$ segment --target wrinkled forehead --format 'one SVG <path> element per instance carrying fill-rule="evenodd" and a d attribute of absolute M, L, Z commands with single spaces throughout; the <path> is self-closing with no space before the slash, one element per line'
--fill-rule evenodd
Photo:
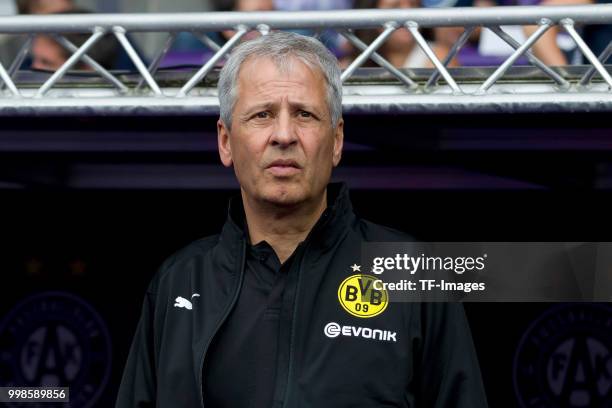
<path fill-rule="evenodd" d="M 246 108 L 265 102 L 272 103 L 278 102 L 280 98 L 289 97 L 292 101 L 306 104 L 310 106 L 318 106 L 321 111 L 327 103 L 325 77 L 318 67 L 314 67 L 297 57 L 291 57 L 278 60 L 268 57 L 249 57 L 241 66 L 238 76 L 236 94 L 236 104 Z"/>
<path fill-rule="evenodd" d="M 280 72 L 285 73 L 290 72 L 296 65 L 296 64 L 305 66 L 314 72 L 320 72 L 314 64 L 307 59 L 299 56 L 290 54 L 281 56 L 277 55 L 274 56 L 270 55 L 262 55 L 252 54 L 245 58 L 241 65 L 241 69 L 247 65 L 257 63 L 268 62 L 275 66 Z"/>
<path fill-rule="evenodd" d="M 237 78 L 237 83 L 251 84 L 255 81 L 263 81 L 276 79 L 280 77 L 286 77 L 295 80 L 312 80 L 324 86 L 326 82 L 324 74 L 319 67 L 303 59 L 296 56 L 286 56 L 279 58 L 275 58 L 267 56 L 250 56 L 243 61 L 240 67 Z"/>

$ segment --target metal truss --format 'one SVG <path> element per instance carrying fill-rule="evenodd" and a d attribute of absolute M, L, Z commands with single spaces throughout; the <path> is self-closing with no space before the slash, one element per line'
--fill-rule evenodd
<path fill-rule="evenodd" d="M 344 106 L 346 112 L 449 112 L 454 113 L 556 111 L 612 111 L 612 77 L 604 64 L 612 53 L 612 41 L 599 57 L 594 54 L 575 29 L 585 24 L 612 24 L 612 4 L 590 6 L 348 10 L 341 11 L 160 14 L 107 14 L 0 17 L 0 33 L 27 35 L 27 40 L 8 68 L 0 64 L 0 115 L 156 114 L 218 114 L 216 91 L 216 68 L 248 31 L 256 30 L 265 35 L 272 30 L 294 29 L 335 30 L 362 52 L 343 72 Z M 471 68 L 446 68 L 477 27 L 490 30 L 515 50 L 500 66 L 475 70 Z M 580 67 L 549 67 L 529 51 L 536 41 L 553 26 L 558 26 L 569 34 L 590 64 Z M 159 71 L 161 61 L 171 48 L 179 32 L 191 32 L 212 50 L 213 56 L 192 73 L 170 73 Z M 377 51 L 396 29 L 406 28 L 433 65 L 433 69 L 410 70 L 396 68 Z M 61 67 L 49 75 L 19 71 L 29 53 L 34 36 L 39 34 L 52 35 L 71 55 Z M 88 50 L 106 34 L 114 35 L 136 69 L 135 76 L 109 71 L 88 55 Z M 463 27 L 464 31 L 445 59 L 439 60 L 418 29 L 434 27 Z M 126 35 L 137 32 L 166 32 L 168 38 L 147 67 Z M 537 25 L 537 30 L 522 44 L 502 29 L 503 25 Z M 355 34 L 355 29 L 381 29 L 381 34 L 370 44 L 363 43 Z M 205 33 L 232 29 L 236 33 L 221 47 Z M 64 37 L 65 33 L 89 33 L 89 38 L 79 47 Z M 72 68 L 79 62 L 89 65 L 95 76 L 73 75 Z M 512 65 L 523 55 L 531 65 L 527 71 Z M 360 68 L 369 58 L 382 68 L 373 70 Z"/>

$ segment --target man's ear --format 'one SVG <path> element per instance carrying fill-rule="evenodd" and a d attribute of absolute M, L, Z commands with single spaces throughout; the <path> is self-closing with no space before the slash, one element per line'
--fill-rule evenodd
<path fill-rule="evenodd" d="M 343 125 L 344 123 L 343 118 L 340 118 L 336 127 L 334 135 L 333 159 L 333 166 L 336 167 L 339 163 L 341 159 L 343 146 L 343 140 L 344 136 L 343 129 Z"/>
<path fill-rule="evenodd" d="M 218 148 L 221 161 L 225 167 L 231 167 L 233 163 L 232 156 L 230 140 L 230 133 L 222 119 L 217 120 L 218 144 Z"/>

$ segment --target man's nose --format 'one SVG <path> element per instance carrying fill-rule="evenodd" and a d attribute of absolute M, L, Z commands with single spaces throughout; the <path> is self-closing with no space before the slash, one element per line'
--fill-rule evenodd
<path fill-rule="evenodd" d="M 273 130 L 273 134 L 271 138 L 271 143 L 276 146 L 281 147 L 288 147 L 296 143 L 298 139 L 296 132 L 297 130 L 295 125 L 291 119 L 291 115 L 287 112 L 281 112 L 278 116 Z"/>

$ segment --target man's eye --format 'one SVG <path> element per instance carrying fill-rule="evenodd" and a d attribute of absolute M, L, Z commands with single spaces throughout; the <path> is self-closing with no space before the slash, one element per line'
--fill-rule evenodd
<path fill-rule="evenodd" d="M 300 111 L 300 116 L 305 118 L 312 117 L 312 114 L 310 112 L 304 111 Z"/>
<path fill-rule="evenodd" d="M 254 116 L 257 118 L 264 119 L 269 117 L 269 116 L 268 112 L 264 111 L 260 112 L 259 112 Z"/>

